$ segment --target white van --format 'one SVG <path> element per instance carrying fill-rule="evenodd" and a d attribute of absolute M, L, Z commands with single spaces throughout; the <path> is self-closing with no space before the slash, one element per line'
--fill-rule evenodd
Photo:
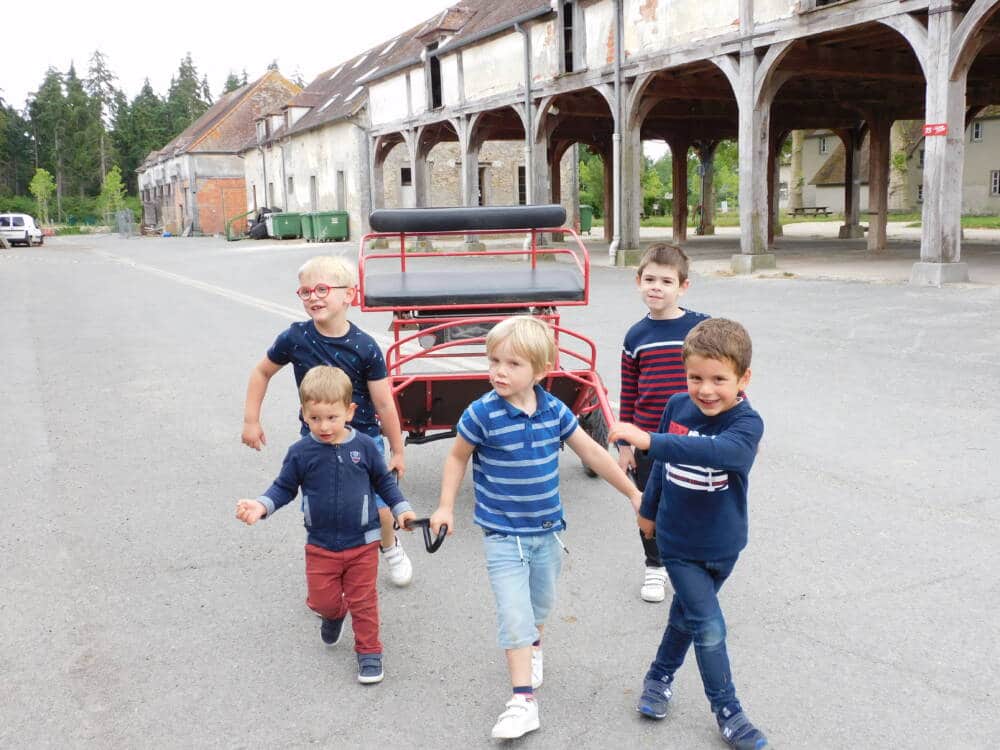
<path fill-rule="evenodd" d="M 30 215 L 19 213 L 1 213 L 0 218 L 0 235 L 10 244 L 20 243 L 26 246 L 43 244 L 43 233 L 34 220 Z"/>

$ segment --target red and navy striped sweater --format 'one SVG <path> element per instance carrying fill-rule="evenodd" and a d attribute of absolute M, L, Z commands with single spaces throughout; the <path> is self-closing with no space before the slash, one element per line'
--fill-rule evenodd
<path fill-rule="evenodd" d="M 704 314 L 685 310 L 681 317 L 667 320 L 654 320 L 647 316 L 631 327 L 625 337 L 621 360 L 621 390 L 620 421 L 632 423 L 646 431 L 656 431 L 667 402 L 671 396 L 687 389 L 682 356 L 683 339 L 693 327 L 710 316 Z"/>

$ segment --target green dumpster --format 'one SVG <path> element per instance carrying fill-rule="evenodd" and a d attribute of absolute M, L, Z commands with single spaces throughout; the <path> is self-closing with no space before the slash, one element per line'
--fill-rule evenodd
<path fill-rule="evenodd" d="M 588 205 L 580 205 L 579 209 L 580 225 L 579 233 L 586 233 L 589 235 L 592 227 L 593 213 L 593 208 Z"/>
<path fill-rule="evenodd" d="M 270 213 L 267 218 L 269 233 L 274 238 L 282 239 L 299 238 L 301 235 L 301 214 L 293 212 Z"/>
<path fill-rule="evenodd" d="M 300 215 L 301 225 L 301 234 L 302 238 L 310 242 L 315 241 L 314 220 L 314 214 L 310 213 L 303 213 Z"/>
<path fill-rule="evenodd" d="M 316 241 L 324 242 L 333 240 L 340 241 L 349 239 L 348 216 L 347 211 L 321 211 L 313 213 L 313 229 Z"/>

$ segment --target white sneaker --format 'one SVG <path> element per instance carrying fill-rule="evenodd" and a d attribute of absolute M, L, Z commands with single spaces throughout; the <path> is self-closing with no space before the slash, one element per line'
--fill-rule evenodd
<path fill-rule="evenodd" d="M 390 579 L 395 586 L 402 587 L 409 585 L 412 579 L 412 564 L 397 538 L 393 547 L 386 550 L 379 547 L 388 566 Z"/>
<path fill-rule="evenodd" d="M 649 602 L 660 602 L 664 600 L 666 592 L 665 589 L 665 584 L 668 577 L 664 567 L 646 567 L 644 581 L 640 593 L 643 600 Z"/>
<path fill-rule="evenodd" d="M 540 687 L 543 683 L 543 652 L 541 648 L 532 647 L 531 676 L 531 684 L 533 689 Z"/>
<path fill-rule="evenodd" d="M 498 718 L 496 723 L 492 729 L 492 737 L 499 739 L 513 739 L 518 738 L 529 732 L 536 730 L 540 727 L 538 707 L 536 700 L 527 700 L 523 695 L 515 695 L 506 704 L 506 709 Z"/>

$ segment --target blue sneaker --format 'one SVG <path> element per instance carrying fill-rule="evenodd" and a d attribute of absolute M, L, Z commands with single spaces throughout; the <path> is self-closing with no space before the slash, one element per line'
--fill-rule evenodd
<path fill-rule="evenodd" d="M 659 679 L 645 678 L 643 685 L 643 690 L 637 705 L 636 709 L 641 715 L 657 720 L 665 718 L 667 714 L 669 703 L 672 697 L 672 692 L 669 682 Z"/>
<path fill-rule="evenodd" d="M 751 723 L 739 706 L 735 707 L 724 707 L 717 715 L 717 719 L 722 736 L 726 743 L 737 750 L 760 750 L 768 745 L 767 737 Z"/>
<path fill-rule="evenodd" d="M 336 619 L 329 619 L 323 618 L 321 626 L 321 637 L 324 643 L 330 646 L 337 644 L 341 637 L 343 628 L 344 618 Z"/>
<path fill-rule="evenodd" d="M 381 682 L 384 676 L 382 664 L 382 654 L 376 653 L 371 654 L 358 654 L 358 681 L 364 684 L 371 684 Z"/>

